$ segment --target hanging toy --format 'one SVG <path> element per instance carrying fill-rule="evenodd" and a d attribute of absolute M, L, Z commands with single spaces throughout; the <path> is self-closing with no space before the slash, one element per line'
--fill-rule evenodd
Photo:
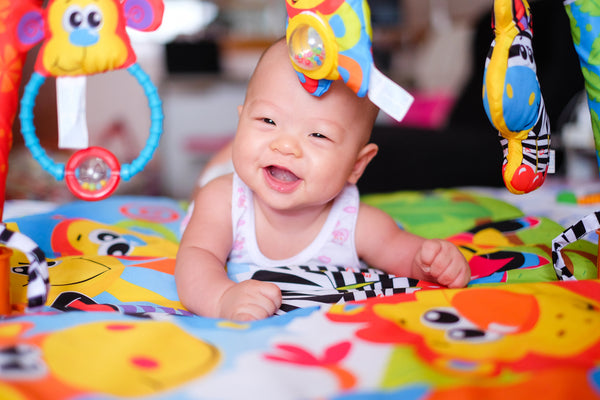
<path fill-rule="evenodd" d="M 597 1 L 585 0 L 565 0 L 564 4 L 566 12 L 570 20 L 571 32 L 575 49 L 578 55 L 583 76 L 586 90 L 593 134 L 597 159 L 600 163 L 600 60 L 597 55 L 600 50 L 600 44 L 597 40 L 600 34 L 600 5 Z"/>
<path fill-rule="evenodd" d="M 486 60 L 483 87 L 483 102 L 486 113 L 492 124 L 498 129 L 504 157 L 502 171 L 505 186 L 513 193 L 520 194 L 531 192 L 542 185 L 548 172 L 550 151 L 550 126 L 536 73 L 536 68 L 532 45 L 532 22 L 529 6 L 526 0 L 494 0 L 493 23 L 495 39 L 492 43 Z"/>
<path fill-rule="evenodd" d="M 26 51 L 22 51 L 19 46 L 16 34 L 17 28 L 17 21 L 25 15 L 31 7 L 40 7 L 43 0 L 20 0 L 0 2 L 0 27 L 4 27 L 0 31 L 0 141 L 0 220 L 2 220 L 3 208 L 5 201 L 6 182 L 9 166 L 9 155 L 12 145 L 12 129 L 18 106 L 19 91 L 22 75 L 22 71 L 26 58 Z"/>
<path fill-rule="evenodd" d="M 85 200 L 99 200 L 110 196 L 121 179 L 128 180 L 143 169 L 153 156 L 162 133 L 163 116 L 161 103 L 157 90 L 148 76 L 136 62 L 136 58 L 125 27 L 146 31 L 154 31 L 161 24 L 164 7 L 163 0 L 50 0 L 44 9 L 32 6 L 30 10 L 19 18 L 16 36 L 21 47 L 26 50 L 38 43 L 42 42 L 32 75 L 22 97 L 20 117 L 21 129 L 26 145 L 43 168 L 58 180 L 66 179 L 67 187 L 78 197 Z M 126 68 L 142 87 L 147 97 L 151 113 L 151 123 L 149 137 L 145 146 L 138 157 L 129 164 L 121 165 L 112 153 L 101 147 L 88 147 L 87 130 L 85 114 L 85 76 Z M 66 165 L 54 162 L 42 148 L 37 137 L 33 120 L 33 108 L 40 87 L 49 76 L 56 77 L 59 133 L 59 147 L 81 149 L 70 158 Z"/>
<path fill-rule="evenodd" d="M 402 120 L 413 101 L 413 97 L 375 68 L 372 53 L 372 31 L 370 19 L 370 10 L 366 0 L 285 0 L 288 16 L 286 36 L 290 58 L 304 88 L 313 95 L 320 96 L 326 93 L 333 81 L 340 79 L 361 98 L 367 95 L 372 102 L 398 121 Z"/>

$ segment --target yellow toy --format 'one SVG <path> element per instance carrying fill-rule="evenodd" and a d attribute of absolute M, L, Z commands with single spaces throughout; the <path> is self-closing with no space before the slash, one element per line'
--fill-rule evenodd
<path fill-rule="evenodd" d="M 286 7 L 288 15 L 286 38 L 289 47 L 290 59 L 302 85 L 310 93 L 316 96 L 325 94 L 334 80 L 341 80 L 360 97 L 366 96 L 384 112 L 398 121 L 402 120 L 414 100 L 412 95 L 384 75 L 375 67 L 372 52 L 372 31 L 369 6 L 367 0 L 286 0 Z"/>
<path fill-rule="evenodd" d="M 15 34 L 20 50 L 27 49 L 41 42 L 33 74 L 24 90 L 19 115 L 24 142 L 40 165 L 57 180 L 65 180 L 72 193 L 84 200 L 101 200 L 111 195 L 121 179 L 128 180 L 143 169 L 152 157 L 158 145 L 162 131 L 162 105 L 156 89 L 146 74 L 136 62 L 136 58 L 126 28 L 148 31 L 155 30 L 161 24 L 164 7 L 163 0 L 50 0 L 45 8 L 32 5 L 26 13 L 19 17 Z M 101 147 L 89 147 L 86 120 L 85 91 L 85 76 L 101 73 L 125 67 L 144 89 L 151 112 L 150 135 L 144 148 L 136 159 L 129 164 L 120 165 L 118 159 L 109 151 Z M 59 148 L 79 149 L 66 164 L 56 163 L 43 149 L 37 136 L 33 115 L 37 93 L 47 77 L 56 77 L 59 138 Z"/>
<path fill-rule="evenodd" d="M 550 126 L 536 73 L 536 68 L 532 46 L 532 21 L 529 6 L 526 0 L 494 0 L 493 23 L 495 35 L 486 61 L 483 88 L 483 101 L 485 110 L 492 124 L 498 129 L 504 157 L 502 172 L 505 185 L 512 193 L 521 194 L 530 192 L 541 186 L 545 179 L 548 171 L 550 150 Z"/>

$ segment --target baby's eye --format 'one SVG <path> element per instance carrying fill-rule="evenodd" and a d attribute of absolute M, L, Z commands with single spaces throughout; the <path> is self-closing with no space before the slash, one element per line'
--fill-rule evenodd
<path fill-rule="evenodd" d="M 314 132 L 315 133 L 311 133 L 309 136 L 318 138 L 323 139 L 328 139 L 328 137 L 320 133 Z"/>
<path fill-rule="evenodd" d="M 261 120 L 265 123 L 272 125 L 276 125 L 274 121 L 272 119 L 268 118 L 264 118 Z"/>

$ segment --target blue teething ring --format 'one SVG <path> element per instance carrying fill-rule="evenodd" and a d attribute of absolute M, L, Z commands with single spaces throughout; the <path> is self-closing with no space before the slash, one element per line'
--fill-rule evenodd
<path fill-rule="evenodd" d="M 163 129 L 163 119 L 162 104 L 156 88 L 149 77 L 137 63 L 129 67 L 128 71 L 138 82 L 142 87 L 146 95 L 151 113 L 151 125 L 149 131 L 149 136 L 144 147 L 137 158 L 129 164 L 123 164 L 119 171 L 111 171 L 112 174 L 116 174 L 126 181 L 142 171 L 153 156 L 158 146 Z M 26 145 L 34 158 L 41 166 L 58 181 L 65 179 L 65 164 L 56 162 L 50 158 L 42 147 L 36 134 L 36 130 L 33 120 L 33 112 L 37 95 L 46 78 L 41 74 L 34 72 L 24 90 L 20 105 L 20 111 L 19 115 L 21 126 L 21 131 Z M 103 192 L 100 197 L 93 195 L 85 195 L 73 190 L 68 184 L 70 190 L 76 195 L 85 200 L 97 200 L 109 196 L 116 187 L 116 183 L 110 192 Z"/>

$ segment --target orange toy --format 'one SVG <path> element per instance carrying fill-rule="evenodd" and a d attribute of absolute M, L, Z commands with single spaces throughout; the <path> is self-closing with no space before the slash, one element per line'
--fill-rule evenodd
<path fill-rule="evenodd" d="M 22 0 L 18 1 L 0 0 L 0 221 L 2 218 L 4 205 L 9 153 L 12 146 L 12 127 L 18 106 L 19 90 L 22 75 L 22 71 L 26 56 L 26 51 L 18 46 L 18 41 L 14 34 L 16 30 L 15 23 L 22 18 L 14 18 L 24 15 L 31 6 L 41 6 L 42 0 Z M 9 271 L 8 262 L 11 252 L 8 248 L 0 247 L 0 288 L 8 288 Z M 0 314 L 6 314 L 10 312 L 9 295 L 8 290 L 0 290 Z"/>
<path fill-rule="evenodd" d="M 15 34 L 17 21 L 24 21 L 22 28 L 28 29 L 28 18 L 23 16 L 34 6 L 41 6 L 43 0 L 22 0 L 16 1 L 0 0 L 0 220 L 2 217 L 5 198 L 6 179 L 8 171 L 8 158 L 12 143 L 12 127 L 18 106 L 19 90 L 24 62 L 26 57 L 26 50 L 20 46 Z"/>

